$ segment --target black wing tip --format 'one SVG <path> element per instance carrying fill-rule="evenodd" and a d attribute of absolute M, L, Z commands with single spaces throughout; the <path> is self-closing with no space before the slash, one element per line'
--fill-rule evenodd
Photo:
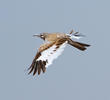
<path fill-rule="evenodd" d="M 46 66 L 45 68 L 46 64 L 46 61 L 42 61 L 40 60 L 38 61 L 33 62 L 29 68 L 27 69 L 30 70 L 28 74 L 28 75 L 32 73 L 33 71 L 33 75 L 34 77 L 37 72 L 39 76 L 41 74 L 41 70 L 44 74 L 46 70 Z"/>

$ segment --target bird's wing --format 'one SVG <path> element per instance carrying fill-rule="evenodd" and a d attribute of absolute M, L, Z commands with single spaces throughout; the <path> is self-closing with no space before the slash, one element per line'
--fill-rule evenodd
<path fill-rule="evenodd" d="M 45 44 L 41 45 L 32 63 L 29 69 L 30 70 L 29 73 L 29 75 L 32 71 L 34 76 L 35 75 L 37 71 L 38 72 L 38 76 L 41 72 L 42 69 L 43 73 L 44 73 L 47 67 L 52 64 L 53 60 L 57 58 L 62 52 L 63 51 L 66 44 L 67 43 L 65 38 L 61 38 L 63 39 L 57 39 L 56 41 L 48 43 L 49 44 Z"/>
<path fill-rule="evenodd" d="M 83 51 L 87 49 L 86 47 L 89 47 L 90 45 L 84 43 L 80 43 L 72 40 L 69 38 L 68 39 L 68 44 L 70 44 L 72 46 L 76 47 L 78 49 Z"/>

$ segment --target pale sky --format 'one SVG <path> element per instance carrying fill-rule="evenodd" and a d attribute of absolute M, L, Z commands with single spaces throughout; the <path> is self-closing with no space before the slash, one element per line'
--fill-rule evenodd
<path fill-rule="evenodd" d="M 1 32 L 0 41 L 1 50 L 0 57 L 1 61 L 0 66 L 1 66 L 0 73 L 0 100 L 110 100 L 110 47 L 109 45 L 110 41 L 109 36 L 110 38 L 110 1 L 108 0 L 2 0 L 0 3 L 0 34 Z M 80 51 L 70 46 L 66 47 L 62 55 L 56 60 L 53 63 L 47 70 L 45 74 L 41 74 L 40 76 L 36 76 L 28 75 L 27 69 L 30 65 L 39 47 L 43 42 L 41 39 L 35 38 L 31 35 L 44 32 L 63 32 L 67 33 L 72 29 L 79 31 L 83 34 L 87 36 L 79 40 L 81 42 L 87 43 L 92 45 L 84 52 Z"/>

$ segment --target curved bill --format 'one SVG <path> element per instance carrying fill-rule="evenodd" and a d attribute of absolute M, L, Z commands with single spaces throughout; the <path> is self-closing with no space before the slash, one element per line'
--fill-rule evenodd
<path fill-rule="evenodd" d="M 34 35 L 33 36 L 33 37 L 38 36 L 36 37 L 40 37 L 40 35 L 36 34 Z"/>

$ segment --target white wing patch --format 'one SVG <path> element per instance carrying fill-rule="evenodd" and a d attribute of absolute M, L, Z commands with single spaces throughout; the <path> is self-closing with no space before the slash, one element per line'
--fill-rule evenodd
<path fill-rule="evenodd" d="M 58 46 L 54 45 L 51 47 L 42 52 L 41 55 L 36 61 L 42 60 L 43 61 L 47 61 L 47 63 L 45 67 L 47 67 L 52 64 L 53 60 L 56 59 L 60 54 L 61 56 L 61 54 L 63 51 L 67 43 L 67 41 L 61 45 L 57 50 L 56 47 Z"/>
<path fill-rule="evenodd" d="M 68 34 L 66 35 L 70 36 L 71 39 L 80 39 L 81 37 L 73 35 L 74 34 Z"/>

